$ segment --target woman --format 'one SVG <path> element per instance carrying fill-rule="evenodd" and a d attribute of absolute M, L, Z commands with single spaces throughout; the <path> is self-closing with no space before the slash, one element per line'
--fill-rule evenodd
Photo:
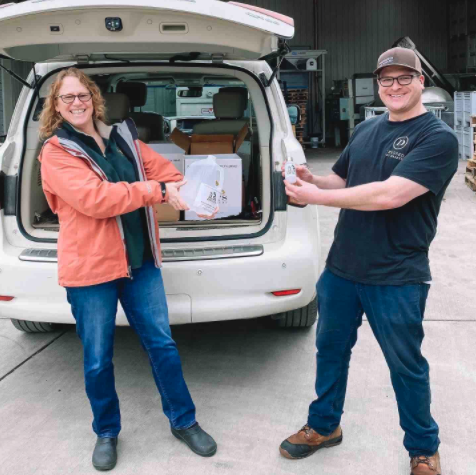
<path fill-rule="evenodd" d="M 159 232 L 152 205 L 167 202 L 177 210 L 186 210 L 189 206 L 180 198 L 179 189 L 185 182 L 173 164 L 139 141 L 134 123 L 129 119 L 120 124 L 109 127 L 104 124 L 105 106 L 99 88 L 90 78 L 78 69 L 71 68 L 61 72 L 52 84 L 40 118 L 40 136 L 47 139 L 40 154 L 43 189 L 51 209 L 59 218 L 58 262 L 59 282 L 65 288 L 83 347 L 86 391 L 93 411 L 93 429 L 98 437 L 92 459 L 94 467 L 100 471 L 114 468 L 117 458 L 116 448 L 118 435 L 121 429 L 119 403 L 115 388 L 112 358 L 117 304 L 121 302 L 131 327 L 136 331 L 149 357 L 154 378 L 162 399 L 163 411 L 169 419 L 173 435 L 187 443 L 194 452 L 203 456 L 213 456 L 217 447 L 214 439 L 201 429 L 195 419 L 195 408 L 183 377 L 179 355 L 170 331 L 166 299 L 161 273 Z"/>

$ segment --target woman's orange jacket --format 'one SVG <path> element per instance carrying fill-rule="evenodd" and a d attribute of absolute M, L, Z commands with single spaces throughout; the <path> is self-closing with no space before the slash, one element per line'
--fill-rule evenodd
<path fill-rule="evenodd" d="M 45 143 L 38 158 L 41 163 L 42 186 L 51 210 L 58 215 L 60 226 L 58 245 L 58 272 L 59 284 L 66 287 L 74 287 L 94 285 L 130 276 L 124 237 L 120 215 L 145 207 L 151 246 L 157 268 L 161 266 L 159 230 L 152 205 L 167 201 L 168 195 L 163 199 L 159 182 L 176 182 L 184 178 L 173 164 L 139 140 L 133 122 L 128 119 L 122 123 L 114 126 L 125 141 L 136 161 L 141 181 L 133 183 L 120 182 L 114 183 L 108 182 L 105 175 L 77 142 L 68 139 L 67 135 L 58 133 Z M 101 136 L 108 138 L 112 128 L 98 122 L 97 126 Z"/>

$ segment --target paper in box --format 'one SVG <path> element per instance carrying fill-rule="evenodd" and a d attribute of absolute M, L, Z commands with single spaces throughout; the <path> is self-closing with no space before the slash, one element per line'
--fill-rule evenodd
<path fill-rule="evenodd" d="M 224 154 L 217 158 L 217 164 L 221 166 L 224 170 L 224 185 L 219 198 L 219 211 L 214 219 L 216 219 L 239 215 L 242 211 L 242 162 L 240 157 L 235 154 Z M 198 160 L 207 158 L 207 156 L 186 156 L 184 161 L 185 169 L 185 176 L 186 178 L 187 169 L 191 164 Z M 185 220 L 201 220 L 194 211 L 185 211 Z"/>

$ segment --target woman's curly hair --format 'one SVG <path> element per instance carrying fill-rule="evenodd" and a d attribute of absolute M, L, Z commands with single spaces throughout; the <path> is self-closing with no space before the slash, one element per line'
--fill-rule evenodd
<path fill-rule="evenodd" d="M 98 86 L 84 73 L 76 68 L 72 67 L 60 72 L 57 76 L 55 80 L 51 85 L 39 118 L 40 122 L 39 136 L 43 140 L 53 135 L 56 129 L 60 127 L 64 120 L 60 113 L 56 111 L 55 106 L 59 90 L 65 77 L 75 77 L 91 92 L 94 110 L 93 119 L 105 121 L 106 116 L 105 101 Z"/>

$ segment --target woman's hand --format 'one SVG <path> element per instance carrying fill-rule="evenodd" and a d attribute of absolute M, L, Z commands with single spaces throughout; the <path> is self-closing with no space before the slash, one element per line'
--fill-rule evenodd
<path fill-rule="evenodd" d="M 308 165 L 298 165 L 294 168 L 296 168 L 296 174 L 298 178 L 305 182 L 313 184 L 313 178 L 314 176 L 307 166 Z M 285 164 L 283 164 L 282 167 L 282 173 L 283 179 L 285 176 L 284 170 L 285 168 Z"/>
<path fill-rule="evenodd" d="M 198 214 L 196 215 L 200 218 L 209 220 L 214 219 L 219 210 L 219 206 L 217 206 L 214 211 L 212 215 L 206 215 Z"/>
<path fill-rule="evenodd" d="M 184 180 L 177 182 L 172 182 L 166 183 L 166 188 L 168 196 L 167 203 L 171 205 L 175 210 L 188 210 L 190 209 L 188 205 L 181 197 L 179 193 L 180 188 L 188 181 L 184 179 Z"/>

